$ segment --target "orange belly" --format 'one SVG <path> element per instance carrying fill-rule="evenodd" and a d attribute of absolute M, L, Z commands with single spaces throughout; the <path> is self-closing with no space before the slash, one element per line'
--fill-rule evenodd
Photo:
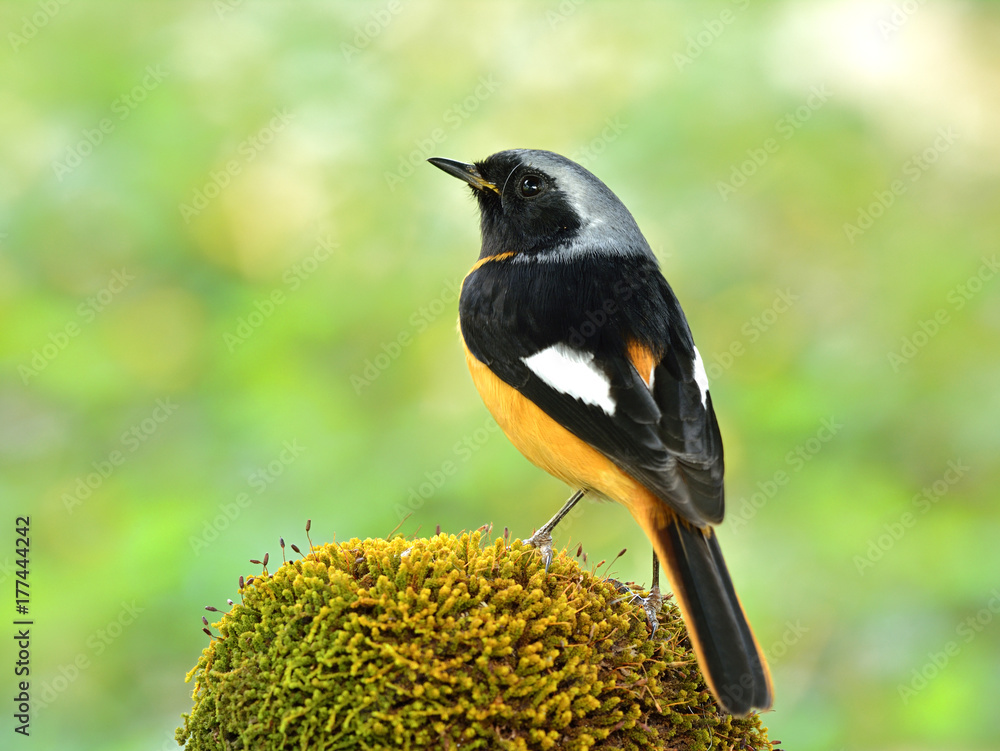
<path fill-rule="evenodd" d="M 510 441 L 532 463 L 575 488 L 585 489 L 625 505 L 643 528 L 663 528 L 670 514 L 665 504 L 603 454 L 573 434 L 550 417 L 538 406 L 500 379 L 466 348 L 466 359 L 474 382 L 486 406 Z"/>

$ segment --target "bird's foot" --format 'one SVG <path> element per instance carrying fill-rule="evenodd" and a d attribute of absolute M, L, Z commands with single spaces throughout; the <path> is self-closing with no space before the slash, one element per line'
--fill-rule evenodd
<path fill-rule="evenodd" d="M 657 614 L 662 604 L 662 599 L 658 586 L 654 586 L 647 597 L 643 598 L 638 598 L 641 603 L 651 629 L 650 637 L 654 636 L 658 626 Z"/>
<path fill-rule="evenodd" d="M 662 604 L 663 600 L 658 586 L 654 586 L 645 598 L 639 595 L 626 585 L 616 580 L 611 580 L 618 590 L 627 593 L 627 596 L 616 600 L 615 603 L 627 600 L 631 603 L 637 603 L 641 605 L 646 616 L 647 621 L 651 629 L 650 637 L 653 636 L 658 628 L 658 623 L 657 614 Z"/>
<path fill-rule="evenodd" d="M 537 531 L 530 537 L 524 541 L 526 544 L 538 549 L 544 563 L 544 568 L 547 573 L 553 556 L 551 535 L 544 527 Z"/>

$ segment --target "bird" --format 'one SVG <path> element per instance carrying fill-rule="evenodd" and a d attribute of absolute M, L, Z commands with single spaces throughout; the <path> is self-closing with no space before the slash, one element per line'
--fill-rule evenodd
<path fill-rule="evenodd" d="M 481 253 L 462 283 L 459 299 L 459 331 L 472 379 L 489 412 L 515 447 L 530 461 L 576 490 L 551 520 L 526 541 L 540 550 L 547 566 L 551 559 L 551 531 L 586 493 L 624 505 L 653 545 L 653 586 L 643 603 L 654 633 L 660 601 L 659 566 L 665 571 L 708 686 L 722 710 L 737 717 L 772 707 L 773 693 L 770 671 L 734 588 L 714 529 L 724 518 L 724 469 L 723 446 L 704 365 L 679 302 L 631 213 L 609 187 L 583 166 L 549 150 L 509 149 L 472 163 L 434 156 L 427 161 L 470 186 L 480 209 Z"/>

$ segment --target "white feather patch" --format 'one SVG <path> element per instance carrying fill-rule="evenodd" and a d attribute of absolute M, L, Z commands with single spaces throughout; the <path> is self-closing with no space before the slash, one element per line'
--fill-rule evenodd
<path fill-rule="evenodd" d="M 585 403 L 599 407 L 610 416 L 615 412 L 615 403 L 611 396 L 611 384 L 606 375 L 595 365 L 593 353 L 574 349 L 563 343 L 558 343 L 521 360 L 545 383 L 555 390 L 581 400 Z"/>
<path fill-rule="evenodd" d="M 709 386 L 706 370 L 700 353 L 695 346 L 694 351 L 695 357 L 693 366 L 694 370 L 694 379 L 701 392 L 702 405 L 707 405 L 707 397 Z"/>

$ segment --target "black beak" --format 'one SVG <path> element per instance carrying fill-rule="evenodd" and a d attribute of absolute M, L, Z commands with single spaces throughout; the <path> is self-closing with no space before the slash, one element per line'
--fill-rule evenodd
<path fill-rule="evenodd" d="M 433 157 L 426 160 L 445 172 L 466 182 L 477 190 L 492 190 L 499 195 L 499 191 L 496 185 L 484 179 L 474 164 L 469 164 L 446 158 Z"/>

